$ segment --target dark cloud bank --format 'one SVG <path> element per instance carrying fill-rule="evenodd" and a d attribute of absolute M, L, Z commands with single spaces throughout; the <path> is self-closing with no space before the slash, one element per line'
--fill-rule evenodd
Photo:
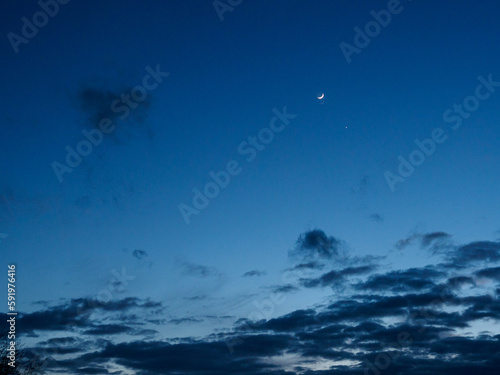
<path fill-rule="evenodd" d="M 168 340 L 160 338 L 156 330 L 167 324 L 180 324 L 200 321 L 199 317 L 181 317 L 165 320 L 165 307 L 159 302 L 130 298 L 105 303 L 85 298 L 73 300 L 19 317 L 18 326 L 25 336 L 40 337 L 39 344 L 31 349 L 41 352 L 50 349 L 57 359 L 47 361 L 46 371 L 91 374 L 124 374 L 132 373 L 144 375 L 171 374 L 296 374 L 317 375 L 338 374 L 443 375 L 495 374 L 500 368 L 500 284 L 500 242 L 481 241 L 460 245 L 451 245 L 451 235 L 441 232 L 414 235 L 397 243 L 399 248 L 406 248 L 411 243 L 419 244 L 418 251 L 438 252 L 437 264 L 400 270 L 389 270 L 376 263 L 377 258 L 355 258 L 342 253 L 342 242 L 320 230 L 314 230 L 300 235 L 290 255 L 298 261 L 291 271 L 298 272 L 295 281 L 276 289 L 281 293 L 294 293 L 298 290 L 319 289 L 332 291 L 329 302 L 318 307 L 297 310 L 282 316 L 268 317 L 259 321 L 239 319 L 230 330 L 216 332 L 203 338 L 187 337 Z M 185 272 L 204 277 L 211 271 L 203 266 L 185 264 Z M 41 339 L 47 333 L 59 333 L 63 338 Z M 248 271 L 245 277 L 259 276 L 261 271 Z M 474 328 L 477 322 L 482 322 L 481 331 Z M 342 294 L 334 293 L 341 286 Z"/>

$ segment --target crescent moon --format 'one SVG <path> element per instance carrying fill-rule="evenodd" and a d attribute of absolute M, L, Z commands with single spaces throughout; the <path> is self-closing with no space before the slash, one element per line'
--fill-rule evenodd
<path fill-rule="evenodd" d="M 324 97 L 324 93 L 321 94 L 321 95 L 317 97 L 319 100 L 323 99 Z"/>

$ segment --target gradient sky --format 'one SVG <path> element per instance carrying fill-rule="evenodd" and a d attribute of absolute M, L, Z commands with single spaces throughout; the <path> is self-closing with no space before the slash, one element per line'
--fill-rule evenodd
<path fill-rule="evenodd" d="M 394 314 L 362 315 L 348 327 L 340 314 L 320 320 L 343 300 L 355 317 L 354 301 L 367 306 L 390 297 L 431 294 L 455 277 L 465 277 L 453 301 L 441 309 L 443 322 L 426 322 L 427 332 L 446 326 L 468 346 L 474 340 L 497 353 L 470 358 L 447 342 L 428 355 L 406 353 L 403 360 L 385 369 L 387 374 L 459 373 L 445 359 L 455 358 L 462 368 L 485 374 L 500 366 L 499 310 L 500 210 L 500 151 L 500 52 L 499 3 L 494 1 L 378 1 L 220 0 L 229 9 L 220 18 L 211 0 L 110 2 L 70 0 L 33 37 L 13 48 L 8 33 L 22 35 L 23 17 L 31 21 L 40 8 L 36 1 L 11 1 L 0 4 L 2 19 L 0 115 L 0 256 L 2 267 L 16 263 L 20 339 L 30 348 L 54 348 L 53 361 L 47 361 L 46 373 L 160 374 L 289 373 L 325 374 L 364 373 L 367 367 L 345 347 L 361 340 L 359 336 L 301 346 L 306 332 L 336 324 L 343 333 L 367 323 L 398 331 Z M 94 131 L 107 116 L 116 128 L 60 182 L 53 169 L 53 162 L 65 163 L 67 145 L 75 149 L 86 131 Z M 242 170 L 187 224 L 178 207 L 182 204 L 193 206 L 193 189 L 201 189 L 233 159 Z M 389 188 L 387 172 L 397 176 L 401 157 L 407 161 L 419 142 L 429 138 L 439 128 L 445 137 L 408 177 Z M 168 73 L 123 120 L 110 106 L 141 83 L 151 69 Z M 239 149 L 284 110 L 295 117 L 250 161 Z M 355 34 L 375 18 L 371 15 L 389 7 L 399 10 L 367 45 L 346 58 L 340 46 L 345 43 L 355 47 Z M 158 361 L 154 354 L 168 352 L 174 358 L 187 358 L 220 343 L 220 362 L 203 362 L 198 369 L 182 361 Z M 249 332 L 244 323 L 279 287 L 286 297 L 263 316 L 266 322 Z M 253 353 L 248 339 L 231 355 L 224 340 L 248 335 L 274 352 Z M 316 325 L 290 328 L 286 341 L 278 319 L 296 318 L 303 323 L 316 313 Z M 89 318 L 74 312 L 87 301 L 97 301 Z M 131 360 L 127 352 L 141 341 L 144 359 Z M 55 338 L 73 340 L 74 351 L 65 353 L 56 343 Z M 378 350 L 358 344 L 358 355 L 375 356 Z M 449 118 L 465 112 L 458 129 Z M 430 350 L 434 337 L 418 342 Z M 451 324 L 454 307 L 462 323 Z M 489 308 L 475 305 L 490 296 Z M 70 321 L 79 322 L 74 330 L 65 325 Z M 236 367 L 242 357 L 249 367 Z M 2 286 L 0 296 L 6 302 L 7 292 Z M 61 325 L 46 325 L 48 317 Z M 475 307 L 485 316 L 472 315 Z M 334 356 L 327 349 L 345 353 Z"/>

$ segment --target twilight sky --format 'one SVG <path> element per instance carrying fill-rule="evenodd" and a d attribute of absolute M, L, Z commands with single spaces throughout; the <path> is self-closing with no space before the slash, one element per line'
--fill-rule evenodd
<path fill-rule="evenodd" d="M 26 0 L 2 2 L 0 94 L 0 265 L 17 265 L 18 342 L 45 359 L 44 374 L 243 374 L 316 375 L 339 374 L 491 374 L 500 368 L 500 151 L 500 3 L 493 1 L 464 1 L 241 0 L 141 1 Z M 6 319 L 7 284 L 0 288 L 2 322 Z"/>

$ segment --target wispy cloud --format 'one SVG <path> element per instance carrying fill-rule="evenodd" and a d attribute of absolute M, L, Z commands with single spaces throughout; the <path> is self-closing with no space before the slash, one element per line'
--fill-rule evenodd
<path fill-rule="evenodd" d="M 402 250 L 414 244 L 418 244 L 422 248 L 430 249 L 432 252 L 436 253 L 441 250 L 450 248 L 452 245 L 452 236 L 442 231 L 426 233 L 416 233 L 398 241 L 395 245 L 396 249 Z"/>
<path fill-rule="evenodd" d="M 380 214 L 376 213 L 369 215 L 370 220 L 374 221 L 375 222 L 383 222 L 384 220 L 384 219 Z"/>
<path fill-rule="evenodd" d="M 148 115 L 148 111 L 151 105 L 151 92 L 144 99 L 139 102 L 133 100 L 130 96 L 133 86 L 121 85 L 121 88 L 113 91 L 95 86 L 85 85 L 78 90 L 76 96 L 81 111 L 87 115 L 88 123 L 95 128 L 99 128 L 99 124 L 102 119 L 107 118 L 114 122 L 124 119 L 126 119 L 127 123 L 132 125 L 143 124 Z M 126 102 L 132 102 L 132 105 L 126 106 Z M 123 116 L 127 112 L 127 116 Z"/>
<path fill-rule="evenodd" d="M 245 272 L 243 275 L 243 277 L 258 277 L 266 275 L 266 273 L 265 271 L 253 270 L 251 271 Z"/>
<path fill-rule="evenodd" d="M 139 260 L 141 260 L 149 255 L 148 254 L 145 250 L 138 249 L 134 249 L 132 253 L 132 256 Z"/>
<path fill-rule="evenodd" d="M 220 276 L 220 273 L 214 268 L 201 265 L 188 262 L 184 262 L 182 265 L 182 269 L 184 274 L 189 276 L 205 278 L 212 276 Z"/>

